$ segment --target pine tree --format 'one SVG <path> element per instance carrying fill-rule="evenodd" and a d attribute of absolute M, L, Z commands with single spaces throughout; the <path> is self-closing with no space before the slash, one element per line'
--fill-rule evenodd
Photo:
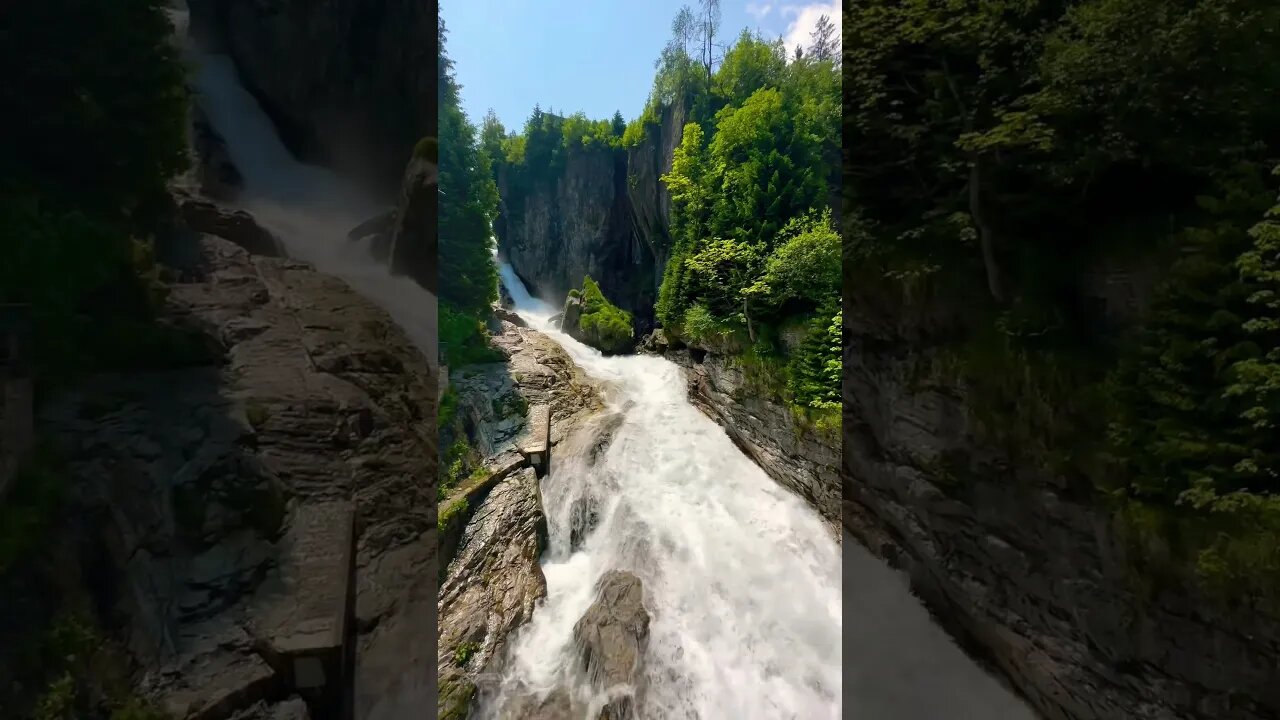
<path fill-rule="evenodd" d="M 810 34 L 812 41 L 808 55 L 812 58 L 822 61 L 836 61 L 838 52 L 837 31 L 828 15 L 821 15 L 815 28 Z M 799 48 L 797 48 L 797 59 L 799 56 Z"/>

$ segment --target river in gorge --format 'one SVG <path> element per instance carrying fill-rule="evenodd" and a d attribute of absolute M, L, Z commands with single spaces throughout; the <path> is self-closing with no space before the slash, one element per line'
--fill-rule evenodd
<path fill-rule="evenodd" d="M 623 417 L 603 455 L 590 462 L 580 456 L 558 454 L 542 488 L 551 539 L 542 563 L 548 586 L 547 599 L 517 638 L 498 695 L 489 701 L 485 717 L 495 717 L 505 698 L 569 687 L 593 718 L 606 697 L 592 692 L 578 672 L 572 627 L 594 601 L 597 581 L 609 570 L 625 570 L 640 578 L 651 623 L 645 667 L 644 717 L 672 719 L 815 720 L 825 718 L 1031 718 L 1030 711 L 951 643 L 907 589 L 903 580 L 845 535 L 843 546 L 812 508 L 769 477 L 733 444 L 726 432 L 689 402 L 682 369 L 665 358 L 643 355 L 607 357 L 559 331 L 551 320 L 556 308 L 531 296 L 510 265 L 501 263 L 500 275 L 521 318 L 557 341 L 584 372 L 606 385 L 609 409 Z M 598 509 L 598 524 L 577 549 L 571 546 L 574 508 L 585 503 Z"/>
<path fill-rule="evenodd" d="M 529 296 L 509 266 L 500 274 L 524 319 L 559 342 L 583 371 L 607 385 L 610 410 L 623 416 L 610 445 L 590 470 L 582 459 L 560 454 L 542 486 L 551 543 L 542 561 L 549 595 L 515 639 L 500 688 L 511 691 L 583 686 L 573 672 L 572 627 L 594 599 L 594 581 L 608 570 L 628 570 L 641 579 L 651 620 L 642 714 L 653 719 L 754 720 L 1032 718 L 1024 705 L 962 653 L 932 621 L 899 577 L 846 536 L 843 544 L 802 500 L 773 481 L 732 443 L 723 430 L 689 403 L 680 367 L 653 356 L 605 357 L 551 327 L 553 308 Z M 437 299 L 408 278 L 394 277 L 361 246 L 347 241 L 346 231 L 384 209 L 338 175 L 293 159 L 266 114 L 240 85 L 228 57 L 196 56 L 193 86 L 244 179 L 239 205 L 280 237 L 289 255 L 341 278 L 384 309 L 434 361 Z M 580 547 L 570 550 L 570 514 L 575 502 L 589 497 L 599 506 L 599 522 Z"/>

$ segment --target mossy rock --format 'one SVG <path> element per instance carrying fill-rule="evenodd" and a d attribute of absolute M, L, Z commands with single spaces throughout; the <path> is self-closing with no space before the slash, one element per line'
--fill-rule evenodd
<path fill-rule="evenodd" d="M 460 679 L 458 680 L 442 680 L 439 687 L 438 714 L 439 720 L 464 720 L 469 716 L 470 706 L 477 689 L 474 683 Z"/>
<path fill-rule="evenodd" d="M 570 319 L 570 312 L 565 313 L 565 332 L 607 354 L 617 354 L 631 351 L 635 347 L 634 325 L 632 315 L 612 304 L 603 294 L 597 283 L 588 276 L 584 276 L 583 289 L 577 297 L 581 297 L 581 313 L 574 324 Z"/>

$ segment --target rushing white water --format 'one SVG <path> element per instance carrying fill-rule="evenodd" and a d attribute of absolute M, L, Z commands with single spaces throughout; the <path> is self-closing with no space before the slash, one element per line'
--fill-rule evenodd
<path fill-rule="evenodd" d="M 901 577 L 844 534 L 844 549 L 805 503 L 770 479 L 734 446 L 723 430 L 689 403 L 680 369 L 661 357 L 606 357 L 555 329 L 548 322 L 555 308 L 531 296 L 508 263 L 500 263 L 500 276 L 522 318 L 557 340 L 588 374 L 607 383 L 613 412 L 623 416 L 611 445 L 592 463 L 589 436 L 563 443 L 542 486 L 551 544 L 543 560 L 549 595 L 514 645 L 510 666 L 487 710 L 492 718 L 509 698 L 544 695 L 559 686 L 570 688 L 587 718 L 594 720 L 605 698 L 583 686 L 572 641 L 572 627 L 593 602 L 595 581 L 609 569 L 629 570 L 641 578 L 652 625 L 642 710 L 644 718 L 718 720 L 856 718 L 861 720 L 1034 719 L 1024 703 L 969 658 L 938 627 Z M 579 548 L 570 548 L 570 531 L 584 503 L 595 503 L 600 523 Z"/>
<path fill-rule="evenodd" d="M 844 556 L 855 611 L 842 623 L 840 545 L 805 504 L 776 484 L 736 449 L 722 430 L 688 403 L 679 368 L 657 357 L 606 357 L 547 326 L 554 309 L 530 296 L 508 265 L 500 273 L 522 316 L 557 340 L 586 372 L 609 385 L 611 409 L 622 417 L 612 443 L 594 463 L 583 453 L 559 453 L 543 486 L 552 544 L 543 560 L 549 596 L 516 640 L 501 696 L 572 687 L 583 700 L 590 696 L 573 670 L 572 627 L 594 599 L 594 582 L 609 569 L 629 570 L 641 578 L 651 622 L 643 711 L 647 719 L 752 720 L 821 719 L 847 716 L 868 720 L 958 718 L 1020 720 L 1032 714 L 951 644 L 896 577 L 846 538 Z M 384 307 L 430 359 L 435 355 L 436 298 L 409 279 L 393 277 L 360 246 L 347 240 L 347 231 L 382 209 L 332 173 L 296 162 L 257 103 L 240 85 L 228 58 L 190 53 L 201 102 L 245 180 L 240 204 L 282 239 L 290 255 L 346 280 L 356 291 Z M 573 553 L 570 546 L 571 515 L 578 502 L 597 502 L 599 525 Z M 424 692 L 385 699 L 393 707 L 385 717 L 405 717 L 431 701 Z M 181 34 L 186 18 L 174 14 Z"/>
<path fill-rule="evenodd" d="M 233 63 L 227 56 L 203 54 L 188 46 L 186 56 L 194 72 L 193 85 L 212 126 L 223 138 L 232 161 L 243 177 L 243 188 L 237 203 L 281 239 L 290 257 L 311 263 L 320 271 L 340 277 L 363 296 L 382 306 L 434 365 L 437 349 L 437 298 L 408 277 L 391 275 L 386 265 L 372 258 L 366 246 L 348 240 L 347 233 L 360 223 L 387 209 L 369 199 L 361 190 L 326 169 L 298 162 L 284 145 L 269 117 L 239 82 Z M 185 35 L 185 13 L 172 14 L 179 33 Z"/>
<path fill-rule="evenodd" d="M 841 718 L 841 557 L 839 539 L 800 498 L 782 488 L 741 452 L 722 429 L 688 402 L 681 368 L 662 358 L 647 356 L 606 357 L 548 325 L 551 308 L 531 297 L 508 265 L 499 271 L 521 317 L 559 342 L 586 374 L 608 383 L 611 409 L 623 416 L 612 442 L 593 466 L 585 453 L 553 454 L 551 472 L 542 484 L 551 537 L 543 563 L 549 595 L 517 640 L 500 697 L 545 693 L 567 685 L 587 699 L 576 672 L 571 629 L 594 600 L 595 583 L 606 570 L 629 570 L 641 579 L 651 620 L 643 716 L 668 719 L 815 720 Z M 577 551 L 570 551 L 571 512 L 582 502 L 597 504 L 600 523 Z M 594 719 L 601 698 L 587 713 Z"/>

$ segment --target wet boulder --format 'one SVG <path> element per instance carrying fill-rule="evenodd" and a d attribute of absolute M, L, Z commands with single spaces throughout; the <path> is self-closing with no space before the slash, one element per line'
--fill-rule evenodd
<path fill-rule="evenodd" d="M 610 571 L 603 576 L 597 586 L 597 599 L 574 627 L 573 636 L 582 671 L 593 688 L 602 691 L 622 686 L 631 688 L 631 693 L 612 697 L 599 717 L 613 720 L 628 720 L 635 717 L 635 705 L 642 683 L 641 666 L 649 635 L 649 615 L 643 606 L 643 589 L 640 579 L 628 572 Z"/>
<path fill-rule="evenodd" d="M 270 257 L 286 257 L 283 246 L 275 235 L 259 224 L 253 216 L 246 212 L 229 210 L 215 203 L 196 198 L 179 195 L 176 199 L 181 220 L 189 229 L 218 237 L 236 244 L 251 254 Z"/>

